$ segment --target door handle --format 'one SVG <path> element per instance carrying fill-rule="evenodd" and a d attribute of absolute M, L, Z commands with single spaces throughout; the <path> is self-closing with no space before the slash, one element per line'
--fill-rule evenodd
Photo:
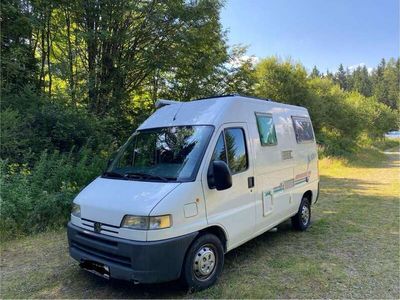
<path fill-rule="evenodd" d="M 255 185 L 255 181 L 253 176 L 249 177 L 248 178 L 248 188 L 253 188 Z"/>

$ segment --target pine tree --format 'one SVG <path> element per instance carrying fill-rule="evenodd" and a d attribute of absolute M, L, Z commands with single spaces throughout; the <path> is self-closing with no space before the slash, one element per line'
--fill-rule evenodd
<path fill-rule="evenodd" d="M 329 79 L 332 80 L 334 79 L 334 76 L 329 70 L 328 68 L 324 77 Z"/>
<path fill-rule="evenodd" d="M 346 76 L 346 72 L 342 64 L 340 64 L 338 70 L 335 75 L 335 82 L 339 84 L 339 85 L 343 90 L 347 90 L 348 88 L 347 80 Z"/>
<path fill-rule="evenodd" d="M 314 66 L 310 75 L 311 78 L 319 78 L 321 77 L 321 73 L 320 72 L 315 65 Z"/>
<path fill-rule="evenodd" d="M 364 65 L 365 66 L 360 66 L 356 68 L 352 74 L 352 90 L 354 90 L 360 93 L 365 96 L 371 96 L 372 93 L 371 82 L 368 71 L 367 67 Z"/>

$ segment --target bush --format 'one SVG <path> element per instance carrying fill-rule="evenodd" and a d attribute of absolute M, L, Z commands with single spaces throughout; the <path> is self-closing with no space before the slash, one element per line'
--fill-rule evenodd
<path fill-rule="evenodd" d="M 2 102 L 3 106 L 0 115 L 1 141 L 0 155 L 1 159 L 6 160 L 10 163 L 15 163 L 22 164 L 27 163 L 31 166 L 39 159 L 40 155 L 43 151 L 67 153 L 74 149 L 77 151 L 83 147 L 91 148 L 95 151 L 106 149 L 115 142 L 111 131 L 108 127 L 109 120 L 105 118 L 101 119 L 89 114 L 84 108 L 75 108 L 66 105 L 64 100 L 59 98 L 57 102 L 52 102 L 44 96 L 37 95 L 30 89 L 24 89 L 20 93 L 13 95 L 6 95 Z"/>
<path fill-rule="evenodd" d="M 28 168 L 26 164 L 11 164 L 6 161 L 2 160 L 0 164 L 1 170 L 0 182 L 1 188 L 0 232 L 3 237 L 7 238 L 19 235 L 29 234 L 65 225 L 68 220 L 72 201 L 75 196 L 83 187 L 100 174 L 105 165 L 106 158 L 94 155 L 91 150 L 84 148 L 74 155 L 72 151 L 64 155 L 57 151 L 50 153 L 44 151 L 32 168 Z"/>
<path fill-rule="evenodd" d="M 379 149 L 383 151 L 388 150 L 395 148 L 400 151 L 400 139 L 396 138 L 397 139 L 391 138 L 383 138 L 375 143 L 374 146 Z"/>
<path fill-rule="evenodd" d="M 0 118 L 1 122 L 0 127 L 0 142 L 1 146 L 0 151 L 0 157 L 5 159 L 6 158 L 11 158 L 15 161 L 30 160 L 31 158 L 31 154 L 27 146 L 32 138 L 33 133 L 27 125 L 26 127 L 26 122 L 19 112 L 9 108 L 8 108 L 0 112 Z"/>

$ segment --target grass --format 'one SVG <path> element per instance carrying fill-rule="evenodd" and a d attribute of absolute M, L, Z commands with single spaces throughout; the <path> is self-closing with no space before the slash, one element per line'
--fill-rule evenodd
<path fill-rule="evenodd" d="M 313 208 L 313 224 L 306 233 L 293 232 L 288 222 L 280 225 L 277 231 L 264 234 L 227 254 L 224 270 L 217 284 L 210 289 L 193 294 L 186 293 L 175 283 L 151 285 L 136 285 L 126 282 L 104 280 L 81 270 L 68 255 L 65 231 L 49 232 L 17 240 L 5 242 L 1 246 L 1 298 L 151 298 L 306 298 L 400 298 L 399 223 L 400 215 L 399 206 L 400 184 L 398 148 L 384 154 L 373 151 L 361 153 L 349 161 L 326 158 L 320 161 L 321 191 L 319 202 Z"/>

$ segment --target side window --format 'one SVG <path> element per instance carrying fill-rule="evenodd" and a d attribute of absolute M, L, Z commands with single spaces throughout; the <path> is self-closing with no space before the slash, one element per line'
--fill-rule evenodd
<path fill-rule="evenodd" d="M 271 115 L 260 113 L 256 113 L 256 117 L 258 130 L 260 138 L 260 141 L 262 146 L 266 146 L 277 145 L 277 140 L 275 128 L 273 121 L 273 119 Z"/>
<path fill-rule="evenodd" d="M 296 137 L 297 143 L 307 142 L 312 141 L 314 141 L 314 137 L 313 132 L 311 121 L 308 118 L 304 117 L 298 117 L 292 116 L 293 125 Z"/>
<path fill-rule="evenodd" d="M 239 128 L 229 128 L 224 130 L 224 132 L 220 134 L 211 159 L 210 166 L 214 160 L 221 160 L 227 162 L 232 174 L 235 174 L 246 170 L 248 166 L 248 161 L 247 152 L 244 133 L 243 129 Z M 211 175 L 211 167 L 209 170 L 209 175 Z"/>
<path fill-rule="evenodd" d="M 228 161 L 228 165 L 232 173 L 233 174 L 241 172 L 246 170 L 248 166 L 248 161 L 246 147 L 245 138 L 243 129 L 239 128 L 229 128 L 224 131 L 225 133 L 226 149 Z"/>

